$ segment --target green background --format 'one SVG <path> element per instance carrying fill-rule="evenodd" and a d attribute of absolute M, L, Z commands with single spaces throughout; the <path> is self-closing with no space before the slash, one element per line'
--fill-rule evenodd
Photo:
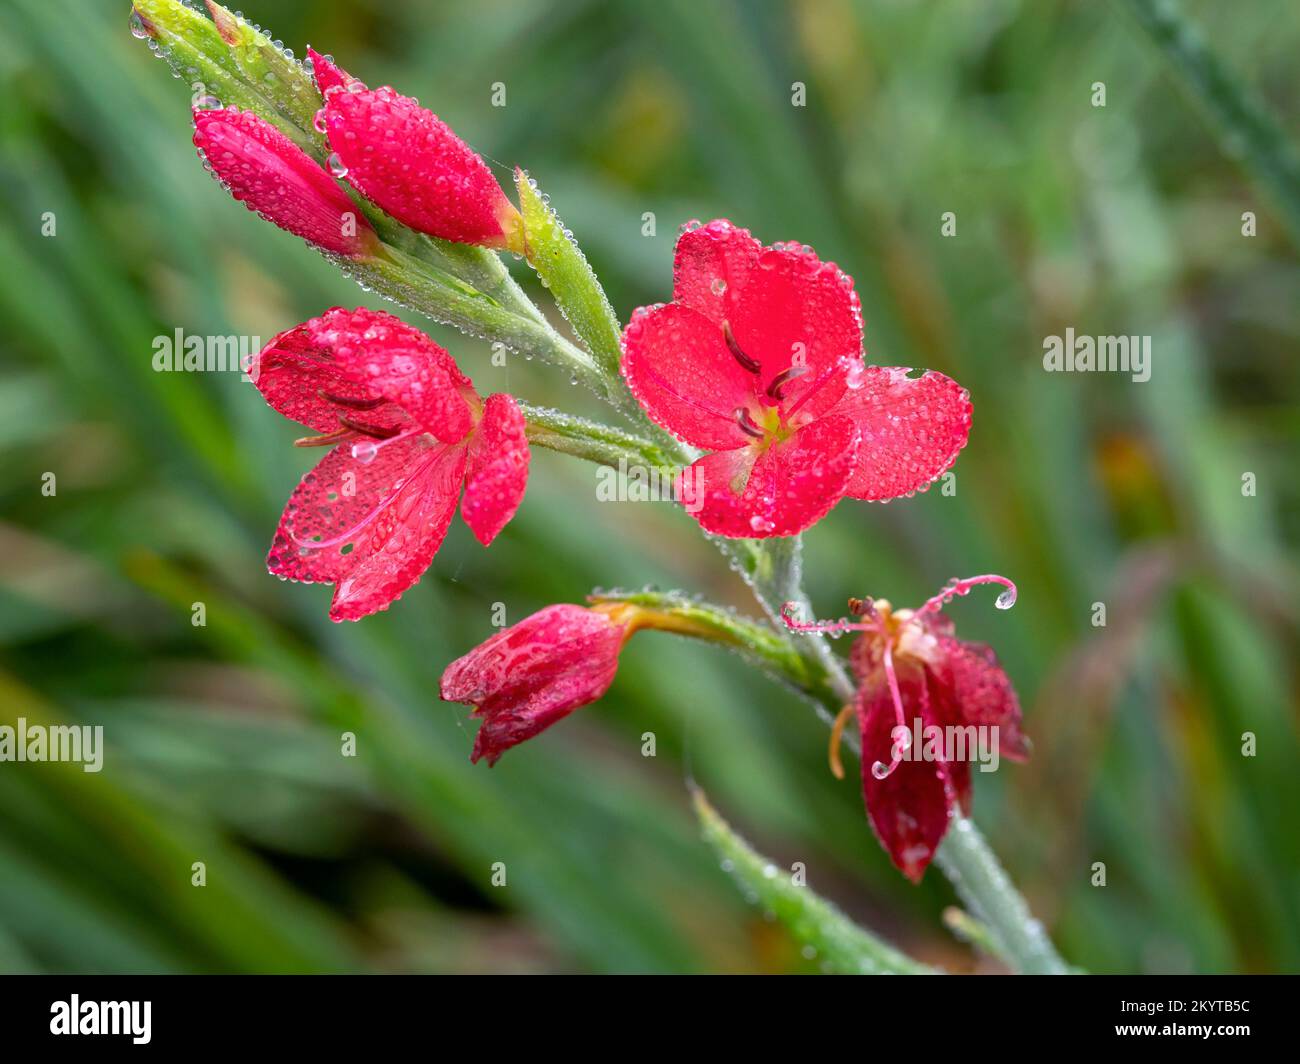
<path fill-rule="evenodd" d="M 727 216 L 762 239 L 806 241 L 857 278 L 871 362 L 939 368 L 972 390 L 975 429 L 956 467 L 956 489 L 881 506 L 847 501 L 805 538 L 809 589 L 822 616 L 838 615 L 850 594 L 916 605 L 952 576 L 996 570 L 1020 583 L 1020 605 L 1003 614 L 980 592 L 949 608 L 963 635 L 993 643 L 1022 695 L 1034 759 L 977 778 L 975 817 L 1071 963 L 1102 971 L 1300 971 L 1300 778 L 1297 774 L 1297 398 L 1300 272 L 1282 211 L 1224 144 L 1122 4 L 809 0 L 785 5 L 699 0 L 602 3 L 245 0 L 244 12 L 300 54 L 309 42 L 373 85 L 391 83 L 434 109 L 495 163 L 528 167 L 583 245 L 623 320 L 635 305 L 668 299 L 673 239 L 685 219 Z M 188 90 L 129 33 L 124 2 L 9 0 L 0 9 L 0 717 L 104 725 L 106 768 L 0 763 L 0 971 L 813 971 L 793 941 L 745 902 L 699 837 L 684 783 L 694 777 L 728 819 L 782 866 L 804 861 L 811 886 L 912 955 L 962 971 L 989 967 L 941 928 L 953 892 L 935 869 L 914 889 L 892 869 L 865 822 L 858 787 L 827 772 L 824 729 L 808 708 L 711 648 L 651 633 L 631 643 L 610 695 L 488 768 L 468 764 L 474 725 L 436 697 L 441 668 L 490 634 L 494 602 L 510 620 L 601 586 L 684 588 L 753 611 L 745 589 L 683 514 L 666 505 L 597 503 L 594 467 L 539 451 L 519 517 L 488 551 L 457 521 L 429 574 L 388 613 L 338 627 L 326 619 L 329 588 L 282 584 L 265 573 L 264 556 L 282 504 L 315 456 L 289 446 L 298 433 L 235 374 L 155 374 L 150 364 L 157 335 L 271 335 L 334 304 L 377 304 L 300 243 L 233 203 L 202 170 L 189 140 Z M 1185 4 L 1222 61 L 1295 132 L 1300 17 L 1291 3 Z M 1152 336 L 1152 379 L 1043 372 L 1042 338 L 1064 331 Z M 493 367 L 484 346 L 430 326 L 480 388 L 595 414 L 594 400 L 536 362 Z M 359 733 L 359 757 L 338 756 L 342 731 Z M 1257 212 L 1258 236 L 1242 236 L 1242 211 Z M 206 863 L 207 887 L 189 885 L 193 861 Z M 942 212 L 956 212 L 957 236 L 940 236 Z M 657 735 L 657 757 L 640 756 L 645 731 Z"/>

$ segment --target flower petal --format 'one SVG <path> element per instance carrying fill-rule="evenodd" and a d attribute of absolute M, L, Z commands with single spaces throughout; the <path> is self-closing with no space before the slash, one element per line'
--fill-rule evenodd
<path fill-rule="evenodd" d="M 762 245 L 747 230 L 736 227 L 722 218 L 697 227 L 684 229 L 675 247 L 673 302 L 698 311 L 720 326 L 727 318 L 736 295 L 743 287 L 762 249 Z"/>
<path fill-rule="evenodd" d="M 786 409 L 797 408 L 815 416 L 829 410 L 844 392 L 849 367 L 862 357 L 862 325 L 859 303 L 850 278 L 831 263 L 822 263 L 813 252 L 791 245 L 765 249 L 736 298 L 728 319 L 739 348 L 762 366 L 760 389 L 769 389 L 775 376 L 793 367 L 805 367 L 804 374 L 783 387 Z"/>
<path fill-rule="evenodd" d="M 306 51 L 311 64 L 311 72 L 318 89 L 323 98 L 334 87 L 344 88 L 358 81 L 331 60 L 308 45 Z"/>
<path fill-rule="evenodd" d="M 351 443 L 333 449 L 301 482 L 287 504 L 268 557 L 268 571 L 283 578 L 308 582 L 331 582 L 337 585 L 330 613 L 332 620 L 354 620 L 387 607 L 419 579 L 432 561 L 454 513 L 464 473 L 467 447 L 436 443 L 423 434 L 376 443 L 374 457 L 364 461 L 353 456 Z"/>
<path fill-rule="evenodd" d="M 932 676 L 937 688 L 953 707 L 949 715 L 955 723 L 998 728 L 999 756 L 1018 761 L 1024 761 L 1029 755 L 1029 742 L 1021 731 L 1022 713 L 1018 698 L 1009 678 L 1001 667 L 992 648 L 984 644 L 968 642 L 946 635 L 936 635 L 939 651 L 936 665 L 932 667 Z"/>
<path fill-rule="evenodd" d="M 728 450 L 751 442 L 736 420 L 735 411 L 753 398 L 756 376 L 745 370 L 727 348 L 721 327 L 697 311 L 673 303 L 635 312 L 624 333 L 622 371 L 631 391 L 651 419 L 690 445 L 716 450 Z"/>
<path fill-rule="evenodd" d="M 871 825 L 895 866 L 914 883 L 920 881 L 948 827 L 951 809 L 957 804 L 960 779 L 954 780 L 954 770 L 965 778 L 964 788 L 969 791 L 969 764 L 951 765 L 941 760 L 925 760 L 918 757 L 901 760 L 885 779 L 877 779 L 871 768 L 878 762 L 888 766 L 892 762 L 897 717 L 884 669 L 876 669 L 865 680 L 859 690 L 857 707 L 862 739 L 862 779 L 865 803 Z M 933 703 L 925 669 L 919 662 L 901 656 L 894 661 L 907 727 L 914 736 L 916 717 L 922 721 L 920 731 L 931 725 L 944 726 L 944 718 Z"/>
<path fill-rule="evenodd" d="M 387 86 L 372 91 L 351 86 L 325 96 L 325 123 L 330 145 L 346 170 L 347 180 L 392 216 L 419 231 L 450 240 L 504 248 L 519 216 L 484 161 L 436 115 Z"/>
<path fill-rule="evenodd" d="M 796 535 L 815 524 L 840 500 L 855 466 L 858 432 L 848 418 L 834 416 L 815 420 L 785 441 L 769 447 L 760 455 L 753 446 L 704 456 L 679 476 L 677 491 L 706 532 L 736 538 L 761 538 Z"/>
<path fill-rule="evenodd" d="M 575 709 L 601 697 L 613 681 L 626 630 L 605 613 L 570 604 L 551 605 L 495 635 L 447 667 L 441 679 L 440 694 L 444 700 L 471 703 L 484 718 L 471 755 L 473 762 L 485 756 L 492 765 L 506 749 L 540 732 Z"/>
<path fill-rule="evenodd" d="M 271 123 L 252 112 L 224 108 L 194 111 L 194 144 L 215 176 L 235 198 L 276 225 L 333 254 L 349 258 L 372 256 L 378 247 L 378 239 L 372 227 L 334 177 Z"/>
<path fill-rule="evenodd" d="M 495 394 L 486 399 L 482 418 L 470 444 L 465 492 L 461 507 L 461 517 L 483 545 L 487 546 L 513 517 L 523 498 L 527 484 L 530 454 L 525 432 L 525 421 L 514 399 L 506 394 Z"/>
<path fill-rule="evenodd" d="M 397 404 L 425 429 L 444 442 L 451 443 L 463 439 L 472 427 L 472 414 L 465 395 L 474 395 L 471 382 L 462 374 L 449 354 L 421 331 L 385 312 L 359 308 L 353 311 L 335 308 L 306 323 L 307 336 L 314 345 L 329 352 L 342 373 L 373 395 Z M 370 421 L 364 413 L 356 415 L 361 420 Z"/>
<path fill-rule="evenodd" d="M 255 358 L 249 370 L 253 382 L 271 407 L 287 417 L 323 433 L 339 430 L 339 417 L 354 416 L 383 431 L 408 425 L 410 419 L 398 406 L 383 400 L 373 406 L 376 397 L 335 361 L 332 351 L 313 342 L 307 322 L 281 333 L 272 339 Z"/>
<path fill-rule="evenodd" d="M 871 500 L 889 499 L 922 490 L 950 467 L 967 441 L 973 411 L 968 393 L 952 379 L 935 371 L 928 371 L 918 378 L 910 378 L 906 368 L 867 367 L 855 374 L 834 413 L 852 417 L 863 433 L 858 466 L 846 493 L 855 498 Z"/>

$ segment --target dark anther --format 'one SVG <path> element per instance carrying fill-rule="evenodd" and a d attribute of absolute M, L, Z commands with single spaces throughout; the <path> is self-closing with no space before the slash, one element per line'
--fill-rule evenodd
<path fill-rule="evenodd" d="M 294 446 L 304 448 L 322 446 L 331 446 L 350 437 L 352 433 L 351 429 L 343 428 L 326 434 L 304 437 L 294 440 Z"/>
<path fill-rule="evenodd" d="M 779 401 L 784 398 L 783 390 L 785 385 L 807 373 L 809 367 L 805 366 L 792 366 L 773 378 L 767 389 L 767 394 L 775 400 Z"/>
<path fill-rule="evenodd" d="M 363 435 L 378 439 L 388 439 L 398 434 L 401 430 L 399 426 L 387 427 L 375 426 L 356 421 L 348 417 L 340 415 L 338 419 L 340 424 L 346 428 Z"/>
<path fill-rule="evenodd" d="M 740 365 L 747 371 L 757 375 L 761 369 L 760 363 L 744 353 L 737 343 L 729 323 L 724 320 L 723 325 L 724 338 L 730 352 Z"/>
<path fill-rule="evenodd" d="M 735 411 L 735 418 L 742 431 L 754 438 L 761 439 L 765 436 L 764 432 L 753 420 L 747 409 L 743 407 L 738 407 Z"/>
<path fill-rule="evenodd" d="M 854 597 L 848 600 L 848 607 L 850 615 L 855 617 L 866 616 L 874 616 L 876 611 L 873 602 L 870 598 L 864 599 Z"/>
<path fill-rule="evenodd" d="M 317 396 L 328 402 L 341 406 L 362 411 L 375 409 L 386 401 L 382 397 L 371 399 L 355 399 L 343 397 L 327 392 L 323 389 L 318 389 Z"/>

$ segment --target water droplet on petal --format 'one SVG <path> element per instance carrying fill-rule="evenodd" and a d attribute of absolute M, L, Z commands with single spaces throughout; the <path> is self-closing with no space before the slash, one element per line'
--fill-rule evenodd
<path fill-rule="evenodd" d="M 336 178 L 343 178 L 348 174 L 348 169 L 340 157 L 337 152 L 331 152 L 326 161 L 329 169 Z"/>
<path fill-rule="evenodd" d="M 315 114 L 313 120 L 313 127 L 319 134 L 326 134 L 326 108 L 322 107 Z"/>
<path fill-rule="evenodd" d="M 351 450 L 351 454 L 354 459 L 362 464 L 370 464 L 375 458 L 378 452 L 376 444 L 372 441 L 363 441 L 353 444 Z"/>

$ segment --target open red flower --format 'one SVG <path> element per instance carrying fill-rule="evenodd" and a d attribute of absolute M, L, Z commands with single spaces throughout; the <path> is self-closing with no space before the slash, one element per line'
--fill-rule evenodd
<path fill-rule="evenodd" d="M 227 108 L 193 111 L 195 131 L 193 141 L 209 168 L 235 198 L 276 225 L 331 253 L 353 259 L 375 254 L 379 241 L 372 227 L 334 178 L 291 140 L 258 114 Z"/>
<path fill-rule="evenodd" d="M 606 692 L 616 675 L 619 651 L 636 626 L 632 622 L 633 613 L 622 607 L 589 608 L 571 604 L 551 605 L 500 632 L 445 668 L 440 690 L 441 699 L 475 705 L 474 714 L 484 718 L 470 758 L 474 763 L 484 756 L 492 766 L 504 751 L 535 735 L 578 708 L 596 701 Z"/>
<path fill-rule="evenodd" d="M 791 603 L 782 614 L 787 625 L 796 631 L 822 633 L 863 631 L 850 657 L 859 684 L 856 702 L 842 711 L 831 734 L 831 765 L 837 776 L 842 775 L 838 753 L 839 735 L 849 716 L 856 715 L 861 730 L 863 797 L 871 824 L 895 866 L 914 882 L 919 882 L 956 812 L 970 813 L 972 765 L 983 754 L 982 767 L 997 765 L 998 759 L 1025 760 L 1029 743 L 1020 731 L 1021 712 L 1016 693 L 990 647 L 956 639 L 951 621 L 939 613 L 945 601 L 983 583 L 999 583 L 1007 589 L 998 598 L 998 608 L 1009 608 L 1015 601 L 1015 585 L 1004 578 L 990 575 L 954 581 L 920 608 L 894 611 L 885 600 L 850 600 L 850 609 L 864 620 L 804 623 L 790 615 Z"/>
<path fill-rule="evenodd" d="M 272 408 L 322 434 L 297 441 L 300 446 L 337 445 L 303 479 L 286 506 L 268 557 L 269 572 L 286 579 L 336 584 L 330 615 L 334 621 L 354 620 L 385 608 L 421 577 L 439 549 L 460 499 L 462 517 L 480 542 L 487 546 L 515 514 L 526 489 L 529 459 L 523 418 L 512 396 L 496 394 L 483 401 L 446 351 L 417 329 L 384 312 L 335 308 L 273 338 L 259 354 L 252 371 L 256 385 Z"/>
<path fill-rule="evenodd" d="M 724 219 L 685 228 L 676 246 L 673 302 L 636 311 L 623 335 L 623 373 L 633 394 L 654 421 L 687 443 L 711 451 L 686 472 L 704 500 L 694 515 L 706 531 L 726 537 L 794 536 L 819 520 L 844 496 L 881 501 L 922 490 L 952 465 L 967 439 L 972 414 L 968 394 L 951 379 L 933 370 L 913 379 L 906 369 L 864 366 L 859 303 L 850 278 L 803 246 L 778 244 L 768 248 Z"/>
<path fill-rule="evenodd" d="M 318 127 L 327 136 L 339 172 L 363 194 L 396 219 L 421 232 L 458 242 L 523 251 L 522 220 L 483 160 L 436 115 L 390 87 L 371 90 L 322 55 L 309 48 L 313 72 L 325 103 L 318 115 Z"/>

